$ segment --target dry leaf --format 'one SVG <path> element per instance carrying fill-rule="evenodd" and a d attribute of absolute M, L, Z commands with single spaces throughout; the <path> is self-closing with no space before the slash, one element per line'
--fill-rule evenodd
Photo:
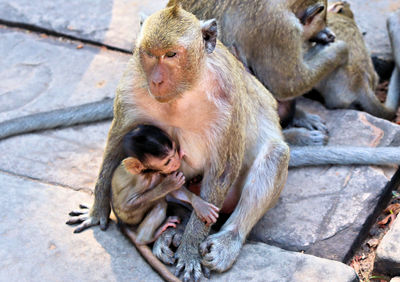
<path fill-rule="evenodd" d="M 83 44 L 79 44 L 76 48 L 77 49 L 81 49 L 85 46 Z"/>
<path fill-rule="evenodd" d="M 390 218 L 391 221 L 389 225 L 390 228 L 393 223 L 396 217 L 394 214 L 391 214 L 387 216 L 382 220 L 377 223 L 380 226 L 378 227 L 384 228 L 385 226 L 389 221 Z"/>
<path fill-rule="evenodd" d="M 42 38 L 48 38 L 48 35 L 43 33 L 41 33 L 40 36 Z"/>
<path fill-rule="evenodd" d="M 361 269 L 361 266 L 359 260 L 357 259 L 357 255 L 355 258 L 354 257 L 350 265 L 355 271 L 357 273 L 359 273 Z"/>
<path fill-rule="evenodd" d="M 392 213 L 396 215 L 400 212 L 400 203 L 394 203 L 396 204 L 392 204 L 387 207 L 384 211 L 386 213 Z"/>
<path fill-rule="evenodd" d="M 379 242 L 379 240 L 375 238 L 371 238 L 373 239 L 368 240 L 367 244 L 370 248 L 374 248 L 378 246 Z"/>

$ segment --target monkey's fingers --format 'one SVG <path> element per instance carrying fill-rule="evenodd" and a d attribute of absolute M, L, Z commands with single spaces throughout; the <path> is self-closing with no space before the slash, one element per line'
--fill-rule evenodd
<path fill-rule="evenodd" d="M 104 231 L 105 230 L 108 228 L 108 217 L 101 217 L 100 220 L 100 229 Z"/>
<path fill-rule="evenodd" d="M 92 226 L 98 225 L 100 223 L 92 218 L 90 218 L 86 220 L 77 227 L 74 231 L 74 233 L 79 233 L 88 228 Z"/>
<path fill-rule="evenodd" d="M 71 225 L 77 224 L 85 221 L 90 217 L 86 215 L 82 215 L 84 216 L 81 216 L 70 218 L 69 219 L 66 223 L 66 224 Z"/>
<path fill-rule="evenodd" d="M 210 279 L 211 274 L 209 273 L 211 272 L 209 268 L 202 265 L 202 267 L 203 275 L 208 279 Z"/>
<path fill-rule="evenodd" d="M 85 214 L 88 214 L 88 212 L 86 211 L 74 210 L 76 211 L 72 211 L 68 214 L 71 216 L 77 216 Z"/>

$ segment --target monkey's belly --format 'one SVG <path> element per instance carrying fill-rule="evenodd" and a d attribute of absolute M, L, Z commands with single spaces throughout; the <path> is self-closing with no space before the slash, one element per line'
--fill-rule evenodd
<path fill-rule="evenodd" d="M 221 213 L 228 214 L 232 213 L 236 206 L 238 202 L 240 197 L 240 194 L 233 186 L 228 193 L 226 197 L 222 207 L 220 211 Z M 199 183 L 193 183 L 188 186 L 188 189 L 193 193 L 199 196 L 200 194 L 201 186 L 201 182 L 197 182 Z"/>

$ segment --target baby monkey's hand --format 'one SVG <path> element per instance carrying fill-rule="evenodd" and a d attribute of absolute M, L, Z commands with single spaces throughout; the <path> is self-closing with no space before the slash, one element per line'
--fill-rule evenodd
<path fill-rule="evenodd" d="M 165 189 L 171 192 L 177 190 L 183 186 L 185 182 L 185 177 L 182 172 L 175 172 L 165 177 L 163 184 L 165 188 Z"/>

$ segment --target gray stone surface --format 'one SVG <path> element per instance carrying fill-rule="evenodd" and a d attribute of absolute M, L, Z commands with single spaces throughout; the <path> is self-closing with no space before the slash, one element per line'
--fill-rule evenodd
<path fill-rule="evenodd" d="M 0 54 L 8 54 L 0 60 L 0 121 L 23 115 L 65 107 L 99 100 L 105 97 L 113 97 L 118 81 L 122 74 L 129 55 L 108 51 L 86 45 L 83 49 L 76 49 L 78 43 L 60 41 L 50 38 L 43 38 L 17 30 L 0 29 Z M 79 126 L 61 130 L 46 131 L 39 134 L 30 134 L 7 139 L 0 142 L 0 152 L 6 152 L 0 159 L 0 170 L 11 172 L 47 182 L 70 186 L 76 189 L 92 189 L 97 175 L 110 122 L 104 122 L 87 126 Z"/>
<path fill-rule="evenodd" d="M 387 234 L 385 235 L 377 249 L 374 267 L 374 271 L 391 275 L 400 275 L 400 220 L 396 219 L 393 225 Z"/>
<path fill-rule="evenodd" d="M 0 89 L 0 121 L 18 116 L 80 104 L 99 100 L 106 97 L 113 97 L 118 82 L 124 70 L 125 64 L 129 59 L 129 55 L 105 50 L 101 48 L 86 45 L 81 49 L 75 48 L 81 43 L 60 40 L 52 38 L 44 38 L 32 33 L 28 33 L 21 30 L 0 28 L 0 76 L 1 80 Z"/>
<path fill-rule="evenodd" d="M 92 199 L 88 194 L 74 191 L 53 185 L 48 185 L 35 181 L 0 173 L 0 234 L 0 281 L 139 281 L 162 281 L 140 256 L 131 244 L 119 231 L 113 223 L 105 233 L 96 227 L 79 234 L 73 234 L 73 228 L 64 223 L 70 210 L 76 209 L 79 203 L 84 202 L 90 203 Z"/>
<path fill-rule="evenodd" d="M 27 24 L 83 39 L 89 40 L 130 51 L 133 49 L 134 43 L 139 30 L 140 13 L 150 14 L 165 7 L 167 0 L 154 0 L 150 1 L 128 0 L 103 0 L 94 2 L 90 0 L 73 1 L 53 0 L 48 0 L 40 1 L 40 6 L 37 1 L 21 0 L 10 1 L 8 0 L 0 0 L 0 20 L 4 20 L 10 22 Z"/>
<path fill-rule="evenodd" d="M 369 216 L 371 216 L 383 192 L 386 185 L 395 171 L 394 167 L 350 166 L 326 166 L 322 167 L 314 167 L 290 169 L 287 183 L 276 206 L 264 216 L 252 231 L 250 238 L 290 250 L 302 251 L 322 257 L 342 261 L 347 259 L 353 244 L 357 239 Z M 326 120 L 330 133 L 329 145 L 378 146 L 399 145 L 400 139 L 400 126 L 374 117 L 366 113 L 349 110 L 338 110 L 330 111 L 323 109 L 318 102 L 307 102 L 302 104 L 312 112 L 318 113 Z"/>
<path fill-rule="evenodd" d="M 316 257 L 299 253 L 285 251 L 279 248 L 259 243 L 257 244 L 246 244 L 243 248 L 236 263 L 234 265 L 232 269 L 225 273 L 212 275 L 212 281 L 266 281 L 271 282 L 275 281 L 284 282 L 324 282 L 333 281 L 337 282 L 354 281 L 358 281 L 357 276 L 352 268 L 342 263 Z"/>
<path fill-rule="evenodd" d="M 396 0 L 373 0 L 369 1 L 361 0 L 348 0 L 354 13 L 356 21 L 360 28 L 361 32 L 365 33 L 364 37 L 368 48 L 373 56 L 377 56 L 386 60 L 392 58 L 389 40 L 386 28 L 386 20 L 389 14 L 397 9 L 400 9 L 400 1 Z M 336 1 L 329 1 L 330 3 Z"/>

